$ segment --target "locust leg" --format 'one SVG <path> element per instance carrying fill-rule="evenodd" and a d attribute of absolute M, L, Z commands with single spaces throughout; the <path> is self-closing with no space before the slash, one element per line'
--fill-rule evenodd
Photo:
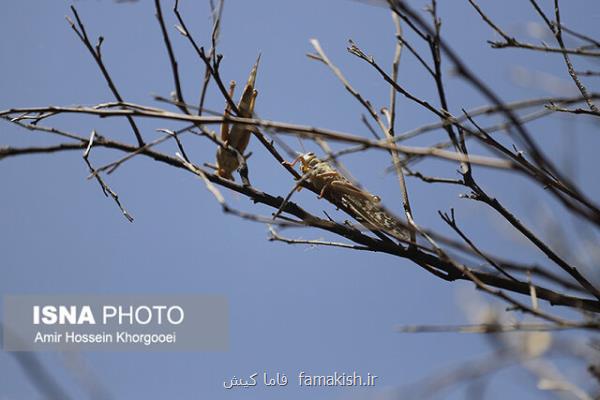
<path fill-rule="evenodd" d="M 221 128 L 221 140 L 227 144 L 229 137 L 230 130 L 228 121 L 223 121 Z M 236 84 L 233 80 L 230 83 L 229 92 L 228 94 L 230 98 L 234 98 L 233 97 Z M 224 117 L 231 117 L 231 105 L 227 101 L 226 106 L 224 113 Z"/>
<path fill-rule="evenodd" d="M 251 136 L 251 132 L 256 131 L 256 126 L 246 125 L 238 145 L 238 150 L 243 151 L 248 145 Z M 253 90 L 248 110 L 247 110 L 247 117 L 252 118 L 254 114 L 254 108 L 255 102 L 258 92 L 257 90 Z M 242 112 L 242 110 L 239 111 Z M 246 112 L 243 113 L 246 114 Z"/>
<path fill-rule="evenodd" d="M 319 199 L 323 198 L 325 193 L 330 186 L 335 182 L 339 182 L 335 179 L 331 180 L 327 180 L 327 178 L 337 177 L 339 174 L 335 171 L 330 171 L 328 172 L 324 172 L 316 175 L 315 178 L 318 179 L 322 179 L 326 180 L 326 182 L 321 189 L 321 190 L 318 197 Z"/>
<path fill-rule="evenodd" d="M 258 94 L 258 91 L 255 89 L 254 88 L 251 99 L 250 104 L 249 110 L 251 115 L 254 113 L 254 110 L 256 98 Z"/>
<path fill-rule="evenodd" d="M 292 168 L 302 159 L 302 155 L 297 156 L 292 162 L 284 161 L 282 161 L 282 164 L 288 166 Z M 299 192 L 303 188 L 298 184 L 297 184 L 294 190 Z"/>
<path fill-rule="evenodd" d="M 297 156 L 292 162 L 284 161 L 282 161 L 282 164 L 286 165 L 292 168 L 302 159 L 302 155 Z"/>
<path fill-rule="evenodd" d="M 283 201 L 278 209 L 273 215 L 273 220 L 275 220 L 281 213 L 285 207 L 288 203 L 292 196 L 295 191 L 299 191 L 301 189 L 301 185 L 304 181 L 308 180 L 309 176 L 310 175 L 306 174 L 305 175 L 301 177 L 291 190 Z"/>

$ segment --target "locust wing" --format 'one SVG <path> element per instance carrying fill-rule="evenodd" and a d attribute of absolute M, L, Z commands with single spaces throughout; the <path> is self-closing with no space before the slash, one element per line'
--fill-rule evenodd
<path fill-rule="evenodd" d="M 349 194 L 343 194 L 341 197 L 341 204 L 356 215 L 352 215 L 367 228 L 382 231 L 390 235 L 399 240 L 406 241 L 410 239 L 406 224 L 402 222 L 399 218 L 395 216 L 388 210 L 383 207 L 379 201 L 374 200 L 375 196 L 371 200 L 364 196 L 356 196 Z"/>

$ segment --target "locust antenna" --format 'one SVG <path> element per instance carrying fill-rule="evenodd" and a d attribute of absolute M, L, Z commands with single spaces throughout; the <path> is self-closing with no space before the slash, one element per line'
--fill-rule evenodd
<path fill-rule="evenodd" d="M 304 145 L 304 143 L 301 137 L 297 136 L 296 137 L 298 140 L 300 146 L 302 150 L 302 153 L 305 154 L 307 153 L 306 149 Z"/>

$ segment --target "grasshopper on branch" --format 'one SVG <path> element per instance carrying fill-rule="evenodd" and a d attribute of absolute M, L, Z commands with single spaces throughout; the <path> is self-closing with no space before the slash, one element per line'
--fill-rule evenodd
<path fill-rule="evenodd" d="M 327 162 L 319 159 L 314 153 L 310 152 L 298 157 L 289 165 L 293 167 L 300 161 L 300 168 L 303 176 L 294 189 L 300 191 L 302 182 L 305 181 L 312 185 L 319 193 L 318 198 L 326 198 L 336 206 L 341 206 L 350 211 L 353 217 L 368 229 L 379 230 L 397 239 L 405 242 L 409 240 L 408 226 L 382 206 L 380 198 L 355 185 Z M 291 192 L 282 207 L 291 196 Z"/>
<path fill-rule="evenodd" d="M 225 179 L 234 180 L 232 173 L 237 170 L 244 160 L 244 154 L 254 128 L 243 124 L 234 124 L 230 127 L 229 122 L 223 121 L 221 128 L 221 139 L 228 147 L 219 146 L 216 153 L 217 175 Z M 238 112 L 237 117 L 249 118 L 253 117 L 255 102 L 258 92 L 255 88 L 256 75 L 260 59 L 259 55 L 252 69 L 237 106 Z M 232 111 L 228 101 L 223 115 L 226 117 L 230 116 Z M 230 85 L 229 96 L 233 98 L 235 87 L 235 83 L 233 80 Z"/>

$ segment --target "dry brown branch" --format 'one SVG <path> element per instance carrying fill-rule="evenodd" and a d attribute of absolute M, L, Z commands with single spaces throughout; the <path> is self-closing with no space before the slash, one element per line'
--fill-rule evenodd
<path fill-rule="evenodd" d="M 0 111 L 0 117 L 5 117 L 19 121 L 30 119 L 38 120 L 40 116 L 33 116 L 29 114 L 38 114 L 43 115 L 49 113 L 55 115 L 63 113 L 88 114 L 104 117 L 134 116 L 177 121 L 192 122 L 199 125 L 206 124 L 219 124 L 225 121 L 230 122 L 256 126 L 273 130 L 282 134 L 291 134 L 303 138 L 313 139 L 317 137 L 328 140 L 359 144 L 372 148 L 394 150 L 405 154 L 426 155 L 438 158 L 456 161 L 467 161 L 471 163 L 493 168 L 510 169 L 514 167 L 513 162 L 484 156 L 469 155 L 468 157 L 461 154 L 441 149 L 428 147 L 422 148 L 418 147 L 394 145 L 384 141 L 373 141 L 359 136 L 331 130 L 274 121 L 228 116 L 215 117 L 190 115 L 171 112 L 165 110 L 145 109 L 123 103 L 124 109 L 110 109 L 95 107 L 55 107 L 19 108 Z M 12 114 L 26 114 L 19 117 L 11 117 Z M 278 161 L 284 162 L 280 155 Z"/>

